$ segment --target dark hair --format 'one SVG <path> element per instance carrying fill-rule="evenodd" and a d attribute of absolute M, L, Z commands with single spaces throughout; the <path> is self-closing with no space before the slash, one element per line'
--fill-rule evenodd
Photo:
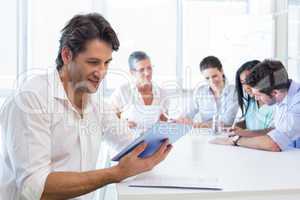
<path fill-rule="evenodd" d="M 242 84 L 240 80 L 240 75 L 245 71 L 250 71 L 261 61 L 256 60 L 252 60 L 245 63 L 237 70 L 235 78 L 235 85 L 237 93 L 238 99 L 238 103 L 243 115 L 244 116 L 247 112 L 249 105 L 250 100 L 255 98 L 250 97 L 249 95 L 245 96 L 244 95 Z M 247 103 L 244 102 L 246 101 Z"/>
<path fill-rule="evenodd" d="M 249 75 L 246 79 L 246 84 L 250 85 L 252 87 L 257 89 L 261 92 L 270 96 L 272 91 L 275 89 L 282 89 L 286 90 L 290 87 L 290 82 L 288 78 L 288 74 L 285 68 L 281 62 L 276 60 L 267 60 L 267 59 L 262 62 L 258 64 L 252 69 L 250 74 Z"/>
<path fill-rule="evenodd" d="M 221 63 L 219 59 L 217 57 L 213 56 L 208 56 L 204 58 L 200 63 L 200 71 L 202 71 L 206 69 L 212 68 L 216 68 L 220 71 L 222 71 L 223 68 Z"/>
<path fill-rule="evenodd" d="M 74 59 L 81 51 L 82 53 L 85 49 L 85 46 L 87 42 L 94 39 L 98 39 L 106 42 L 111 45 L 113 50 L 117 51 L 119 47 L 119 41 L 115 32 L 109 23 L 104 17 L 97 13 L 89 13 L 91 14 L 79 15 L 75 15 L 66 25 L 62 30 L 62 34 L 59 43 L 59 51 L 56 60 L 57 70 L 60 70 L 64 64 L 61 56 L 62 48 L 67 47 L 71 51 Z"/>
<path fill-rule="evenodd" d="M 128 59 L 128 62 L 130 70 L 135 70 L 136 68 L 136 63 L 142 60 L 149 59 L 150 61 L 150 58 L 145 52 L 141 51 L 133 51 L 135 52 L 131 53 Z"/>

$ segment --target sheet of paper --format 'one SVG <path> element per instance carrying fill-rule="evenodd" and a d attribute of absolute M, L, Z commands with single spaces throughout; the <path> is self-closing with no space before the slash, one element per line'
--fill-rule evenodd
<path fill-rule="evenodd" d="M 165 188 L 173 188 L 192 189 L 196 189 L 217 190 L 222 190 L 222 188 L 218 179 L 213 177 L 206 177 L 194 175 L 192 176 L 181 176 L 177 174 L 171 174 L 173 175 L 167 174 L 154 174 L 150 173 L 150 174 L 141 175 L 130 181 L 129 186 L 132 187 L 144 187 Z"/>

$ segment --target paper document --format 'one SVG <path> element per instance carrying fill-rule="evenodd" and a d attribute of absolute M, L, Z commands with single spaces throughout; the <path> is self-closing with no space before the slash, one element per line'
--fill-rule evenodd
<path fill-rule="evenodd" d="M 191 189 L 195 189 L 214 190 L 222 190 L 222 189 L 217 178 L 213 178 L 197 176 L 181 177 L 175 174 L 173 175 L 160 175 L 149 174 L 145 175 L 138 176 L 129 183 L 129 187 L 143 187 L 164 188 L 172 188 Z"/>

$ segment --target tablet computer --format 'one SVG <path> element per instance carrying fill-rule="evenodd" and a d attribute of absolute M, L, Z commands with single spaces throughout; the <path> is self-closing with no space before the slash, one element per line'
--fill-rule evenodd
<path fill-rule="evenodd" d="M 147 143 L 147 147 L 146 148 L 138 157 L 145 158 L 152 155 L 152 154 L 156 152 L 165 139 L 168 139 L 170 144 L 172 144 L 178 140 L 180 138 L 188 133 L 192 128 L 192 126 L 190 125 L 181 124 L 164 122 L 159 122 L 155 124 L 136 139 L 120 152 L 112 158 L 112 161 L 118 161 L 124 156 L 130 152 L 136 147 L 143 142 Z"/>

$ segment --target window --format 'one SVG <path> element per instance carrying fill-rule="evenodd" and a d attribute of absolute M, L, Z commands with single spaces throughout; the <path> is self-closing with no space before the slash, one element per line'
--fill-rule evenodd
<path fill-rule="evenodd" d="M 1 45 L 0 46 L 0 53 L 1 57 L 0 62 L 0 93 L 2 97 L 7 91 L 14 88 L 16 83 L 17 65 L 18 59 L 17 54 L 18 56 L 17 41 L 17 16 L 18 18 L 17 11 L 17 0 L 6 1 L 5 6 L 0 6 L 0 24 L 2 25 L 0 41 Z"/>
<path fill-rule="evenodd" d="M 300 1 L 298 0 L 291 0 L 289 1 L 288 14 L 288 64 L 289 76 L 294 80 L 299 82 L 300 80 L 300 71 L 299 67 L 300 63 Z"/>
<path fill-rule="evenodd" d="M 209 55 L 217 56 L 221 61 L 223 65 L 225 73 L 230 82 L 234 82 L 234 75 L 237 69 L 246 61 L 253 59 L 261 59 L 273 57 L 274 23 L 271 10 L 271 5 L 272 1 L 268 0 L 261 1 L 257 0 L 233 0 L 229 1 L 205 0 L 183 0 L 183 66 L 182 70 L 184 87 L 189 89 L 193 88 L 200 81 L 205 80 L 200 76 L 199 64 L 202 59 Z"/>
<path fill-rule="evenodd" d="M 93 5 L 92 0 L 68 0 L 64 1 L 56 0 L 49 1 L 29 0 L 28 23 L 28 31 L 29 35 L 28 46 L 28 69 L 30 74 L 41 73 L 45 72 L 45 69 L 49 68 L 53 68 L 56 66 L 55 61 L 58 52 L 60 33 L 61 30 L 67 22 L 72 17 L 76 14 L 89 12 L 93 11 Z"/>
<path fill-rule="evenodd" d="M 126 1 L 116 0 L 105 0 L 105 14 L 108 20 L 116 31 L 119 37 L 120 43 L 120 48 L 118 52 L 114 53 L 113 57 L 113 61 L 110 67 L 110 72 L 107 77 L 107 88 L 112 89 L 119 86 L 130 79 L 128 64 L 128 57 L 133 51 L 140 50 L 144 51 L 149 55 L 154 66 L 153 71 L 153 80 L 157 83 L 163 86 L 176 81 L 176 1 L 172 0 L 130 0 Z"/>

